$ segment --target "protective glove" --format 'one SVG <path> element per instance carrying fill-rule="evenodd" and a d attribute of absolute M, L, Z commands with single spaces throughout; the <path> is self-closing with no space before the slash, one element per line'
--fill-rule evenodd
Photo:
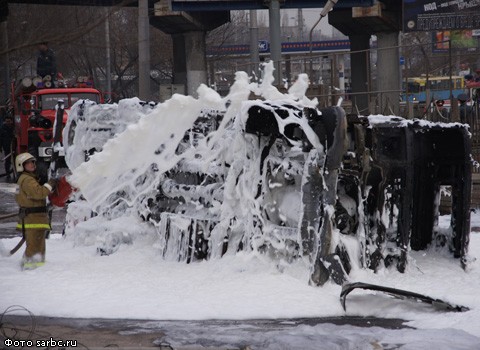
<path fill-rule="evenodd" d="M 58 180 L 54 178 L 53 178 L 49 180 L 48 183 L 52 188 L 52 192 L 53 191 L 56 189 L 58 182 Z"/>

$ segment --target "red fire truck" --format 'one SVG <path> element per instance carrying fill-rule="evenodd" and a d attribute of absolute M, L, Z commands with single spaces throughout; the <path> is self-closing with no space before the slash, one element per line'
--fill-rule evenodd
<path fill-rule="evenodd" d="M 12 146 L 12 161 L 18 153 L 29 152 L 37 158 L 37 170 L 42 180 L 46 182 L 49 166 L 54 152 L 54 129 L 57 107 L 60 103 L 64 109 L 62 125 L 62 129 L 66 122 L 69 109 L 79 100 L 87 99 L 99 103 L 103 103 L 103 97 L 100 91 L 94 88 L 92 82 L 83 77 L 70 87 L 46 88 L 50 84 L 35 83 L 35 79 L 25 78 L 16 86 L 12 86 L 12 101 L 15 117 L 15 135 Z M 59 162 L 63 160 L 62 147 L 55 147 L 59 154 Z M 58 84 L 64 86 L 66 84 Z"/>

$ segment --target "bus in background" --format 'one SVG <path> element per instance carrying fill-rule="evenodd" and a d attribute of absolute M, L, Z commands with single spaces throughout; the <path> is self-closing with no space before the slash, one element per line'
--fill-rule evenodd
<path fill-rule="evenodd" d="M 450 76 L 430 76 L 428 80 L 428 88 L 427 85 L 427 77 L 422 75 L 421 77 L 411 77 L 407 79 L 407 86 L 403 83 L 402 101 L 406 102 L 408 97 L 408 101 L 412 102 L 425 103 L 427 98 L 427 89 L 430 89 L 430 99 L 437 100 L 450 100 Z M 465 82 L 463 76 L 452 76 L 451 79 L 451 94 L 455 97 L 462 93 L 465 93 Z"/>

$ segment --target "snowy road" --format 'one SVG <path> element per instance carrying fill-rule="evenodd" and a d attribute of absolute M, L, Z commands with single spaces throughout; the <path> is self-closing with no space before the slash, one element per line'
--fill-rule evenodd
<path fill-rule="evenodd" d="M 402 325 L 402 320 L 352 317 L 342 318 L 259 320 L 231 321 L 227 320 L 189 321 L 157 321 L 135 320 L 76 319 L 35 317 L 35 323 L 37 336 L 48 334 L 54 338 L 72 339 L 72 333 L 78 342 L 86 347 L 104 348 L 108 345 L 120 349 L 128 348 L 137 350 L 140 342 L 143 348 L 172 349 L 236 350 L 245 349 L 299 349 L 303 350 L 314 349 L 324 350 L 353 348 L 358 349 L 395 349 L 402 343 L 384 343 L 378 335 L 378 345 L 370 340 L 373 334 L 396 332 L 407 335 L 416 331 Z M 31 317 L 7 316 L 4 320 L 6 328 L 14 325 L 26 333 L 33 326 Z M 0 334 L 0 345 L 2 339 Z"/>
<path fill-rule="evenodd" d="M 57 338 L 71 336 L 90 348 L 103 348 L 115 344 L 120 349 L 158 348 L 162 349 L 269 350 L 287 349 L 291 350 L 370 349 L 431 349 L 460 350 L 480 349 L 480 333 L 464 330 L 467 326 L 455 327 L 447 319 L 461 317 L 461 314 L 442 314 L 427 306 L 405 301 L 391 301 L 383 295 L 371 298 L 359 293 L 350 297 L 347 306 L 351 311 L 347 315 L 332 310 L 338 302 L 337 288 L 333 285 L 322 289 L 310 288 L 302 282 L 292 290 L 280 281 L 286 279 L 291 287 L 293 280 L 287 275 L 257 271 L 256 263 L 245 261 L 242 270 L 231 269 L 227 258 L 221 261 L 226 265 L 222 268 L 216 262 L 188 265 L 162 263 L 140 245 L 140 251 L 126 250 L 108 257 L 93 256 L 87 247 L 72 248 L 61 238 L 63 210 L 55 212 L 53 237 L 47 242 L 50 264 L 41 270 L 28 273 L 18 271 L 16 260 L 21 256 L 2 259 L 0 274 L 5 277 L 5 288 L 0 294 L 0 312 L 4 312 L 12 305 L 24 305 L 33 315 L 22 309 L 2 315 L 2 335 L 10 327 L 16 331 L 27 328 L 34 319 L 38 336 L 49 334 Z M 16 207 L 13 197 L 15 185 L 0 183 L 0 204 L 1 214 L 15 211 Z M 7 238 L 19 235 L 13 228 L 15 224 L 11 219 L 0 231 L 3 244 L 8 248 L 17 241 Z M 394 314 L 426 320 L 424 316 L 438 318 L 429 327 L 417 329 L 409 322 L 401 320 Z M 198 284 L 202 275 L 216 275 L 226 275 L 218 278 L 236 287 L 230 288 L 211 277 L 212 286 Z M 23 286 L 25 283 L 37 285 L 34 300 Z M 140 262 L 140 256 L 145 259 L 144 263 L 123 266 L 111 260 Z M 242 313 L 249 315 L 264 313 L 267 317 L 238 319 Z M 472 299 L 464 296 L 464 301 L 475 310 Z M 297 316 L 285 317 L 275 315 L 292 314 L 292 302 Z M 381 318 L 378 311 L 383 309 L 389 319 Z M 107 268 L 108 264 L 121 269 L 122 273 Z M 221 320 L 209 320 L 212 316 L 199 316 L 216 314 Z M 228 280 L 240 272 L 239 281 Z M 429 267 L 421 262 L 421 256 L 417 255 L 419 266 Z M 129 292 L 127 285 L 133 283 L 137 286 Z M 377 316 L 362 315 L 366 309 Z M 475 317 L 476 311 L 465 314 L 468 318 Z M 326 313 L 338 313 L 339 316 L 321 316 Z M 400 276 L 406 280 L 415 272 Z M 233 315 L 234 320 L 225 319 L 226 314 Z M 451 296 L 457 300 L 462 300 L 460 296 Z M 261 279 L 255 283 L 254 275 Z M 243 290 L 240 285 L 251 286 Z M 48 284 L 41 282 L 47 277 Z M 262 295 L 271 295 L 266 300 Z M 412 281 L 420 281 L 418 276 Z"/>

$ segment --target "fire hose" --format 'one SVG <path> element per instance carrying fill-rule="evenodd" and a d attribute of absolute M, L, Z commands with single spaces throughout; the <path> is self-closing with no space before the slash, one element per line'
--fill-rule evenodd
<path fill-rule="evenodd" d="M 2 220 L 10 218 L 18 215 L 18 213 L 9 213 L 11 214 L 2 215 L 0 216 L 0 220 Z"/>
<path fill-rule="evenodd" d="M 16 246 L 11 250 L 10 249 L 9 255 L 12 255 L 16 253 L 24 243 L 25 242 L 25 238 L 23 236 L 22 238 Z M 6 219 L 18 216 L 18 213 L 11 213 L 9 214 L 1 215 L 0 217 L 0 221 Z"/>

